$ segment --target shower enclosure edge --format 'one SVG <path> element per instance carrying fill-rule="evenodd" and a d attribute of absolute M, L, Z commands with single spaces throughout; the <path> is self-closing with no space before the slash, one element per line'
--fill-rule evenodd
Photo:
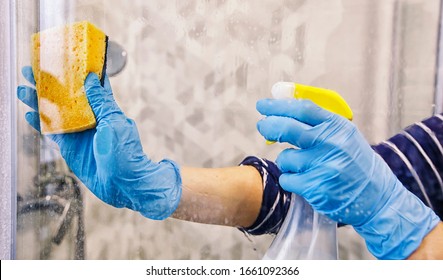
<path fill-rule="evenodd" d="M 0 1 L 0 48 L 2 51 L 0 53 L 0 94 L 2 97 L 0 103 L 0 172 L 1 191 L 0 192 L 0 207 L 1 211 L 0 220 L 0 259 L 4 260 L 15 259 L 16 214 L 16 139 L 15 106 L 14 97 L 12 93 L 16 84 L 15 69 L 15 16 L 15 0 L 8 1 Z"/>

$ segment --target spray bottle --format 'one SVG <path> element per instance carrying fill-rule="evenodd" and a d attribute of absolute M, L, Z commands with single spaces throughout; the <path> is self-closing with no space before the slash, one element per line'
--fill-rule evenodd
<path fill-rule="evenodd" d="M 336 235 L 337 229 L 337 223 L 325 216 L 314 211 L 310 205 L 301 197 L 295 194 L 291 194 L 292 196 L 288 212 L 279 232 L 273 241 L 263 258 L 270 260 L 294 259 L 317 260 L 321 259 L 328 260 L 338 259 L 337 239 Z M 331 90 L 287 82 L 277 82 L 272 88 L 272 94 L 275 99 L 288 98 L 309 99 L 321 107 L 334 113 L 338 114 L 352 121 L 353 114 L 350 108 L 344 99 L 337 93 Z M 268 145 L 274 142 L 268 141 Z"/>

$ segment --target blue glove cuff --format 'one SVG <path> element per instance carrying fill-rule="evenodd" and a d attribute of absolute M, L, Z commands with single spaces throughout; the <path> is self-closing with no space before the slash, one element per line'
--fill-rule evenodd
<path fill-rule="evenodd" d="M 155 189 L 151 189 L 150 192 L 157 192 L 154 194 L 150 193 L 149 198 L 144 201 L 139 201 L 139 209 L 133 209 L 139 212 L 144 216 L 150 219 L 157 220 L 163 220 L 169 217 L 177 208 L 181 199 L 182 189 L 182 183 L 179 166 L 172 160 L 165 159 L 160 161 L 157 166 L 159 173 L 156 174 L 155 183 L 157 187 Z M 147 179 L 148 182 L 151 179 Z"/>
<path fill-rule="evenodd" d="M 405 259 L 411 255 L 420 245 L 423 239 L 440 221 L 437 215 L 429 208 L 422 203 L 415 195 L 411 193 L 397 180 L 395 188 L 391 196 L 377 214 L 362 225 L 353 227 L 365 240 L 369 250 L 373 255 L 379 259 Z"/>

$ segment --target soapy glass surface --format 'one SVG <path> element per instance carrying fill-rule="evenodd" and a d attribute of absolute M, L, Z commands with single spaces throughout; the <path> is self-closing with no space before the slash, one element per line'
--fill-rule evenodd
<path fill-rule="evenodd" d="M 64 23 L 68 20 L 89 20 L 106 30 L 110 38 L 121 44 L 128 53 L 128 62 L 124 70 L 111 80 L 115 97 L 123 111 L 137 123 L 143 147 L 150 156 L 157 159 L 168 157 L 188 166 L 215 167 L 236 165 L 247 155 L 258 155 L 273 160 L 281 149 L 281 145 L 266 146 L 255 127 L 258 116 L 254 106 L 257 99 L 269 97 L 272 85 L 277 81 L 292 81 L 336 89 L 348 101 L 355 113 L 354 121 L 371 143 L 377 143 L 417 120 L 429 116 L 432 110 L 435 74 L 436 37 L 439 19 L 440 0 L 400 0 L 394 10 L 391 1 L 357 0 L 303 1 L 293 0 L 277 2 L 273 0 L 253 1 L 209 1 L 199 0 L 177 1 L 130 1 L 113 0 L 39 1 L 17 0 L 17 31 L 14 35 L 17 43 L 16 74 L 19 84 L 26 83 L 20 72 L 21 67 L 29 64 L 29 38 L 38 27 L 45 28 Z M 109 207 L 85 191 L 86 253 L 87 259 L 260 259 L 274 237 L 268 235 L 246 238 L 236 229 L 187 223 L 172 220 L 162 223 L 151 221 L 135 213 Z M 44 162 L 58 159 L 57 149 L 45 141 L 39 144 L 33 130 L 22 117 L 30 108 L 17 104 L 18 192 L 24 195 L 33 190 L 33 179 Z M 350 227 L 340 228 L 340 258 L 365 259 L 372 258 Z M 35 238 L 27 238 L 17 233 L 17 259 L 42 257 L 34 253 L 41 243 Z M 73 249 L 55 246 L 50 258 L 68 258 Z M 38 222 L 32 231 L 37 232 Z"/>

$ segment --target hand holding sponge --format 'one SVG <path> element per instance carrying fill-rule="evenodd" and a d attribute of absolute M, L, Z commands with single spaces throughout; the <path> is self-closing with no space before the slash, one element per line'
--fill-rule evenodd
<path fill-rule="evenodd" d="M 32 87 L 22 85 L 18 87 L 18 98 L 33 110 L 26 113 L 25 118 L 31 126 L 45 134 L 59 146 L 61 154 L 70 168 L 89 190 L 106 203 L 119 208 L 124 207 L 138 212 L 147 218 L 159 220 L 169 217 L 178 206 L 181 195 L 181 178 L 179 166 L 172 161 L 165 159 L 155 163 L 144 153 L 135 122 L 126 116 L 115 101 L 109 80 L 102 70 L 104 62 L 106 40 L 105 35 L 86 22 L 46 31 L 34 36 L 35 45 L 33 63 L 33 67 L 24 67 L 22 71 L 24 76 L 29 82 L 37 87 L 37 91 Z"/>

